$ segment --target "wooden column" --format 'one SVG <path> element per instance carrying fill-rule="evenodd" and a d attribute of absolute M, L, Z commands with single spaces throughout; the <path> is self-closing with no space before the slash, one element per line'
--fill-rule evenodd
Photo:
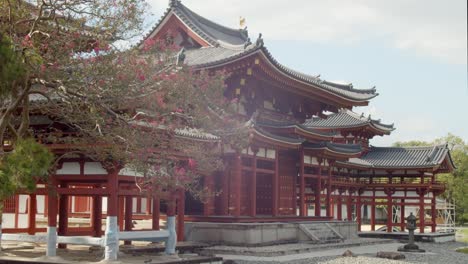
<path fill-rule="evenodd" d="M 229 184 L 230 178 L 232 174 L 232 168 L 233 168 L 230 163 L 223 172 L 221 182 L 222 180 L 221 200 L 221 205 L 220 214 L 223 215 L 229 215 L 229 199 L 230 191 Z M 225 164 L 227 163 L 226 161 Z"/>
<path fill-rule="evenodd" d="M 400 214 L 400 229 L 402 233 L 405 229 L 405 208 L 404 203 L 405 205 L 405 199 L 401 199 Z M 406 192 L 405 193 L 406 195 Z"/>
<path fill-rule="evenodd" d="M 391 192 L 388 192 L 387 195 L 387 232 L 392 232 L 393 212 L 393 206 L 392 201 Z"/>
<path fill-rule="evenodd" d="M 419 213 L 420 229 L 420 233 L 424 233 L 425 221 L 424 204 L 424 195 L 425 191 L 423 190 L 422 189 L 419 195 L 420 195 L 420 200 L 419 205 L 420 209 Z"/>
<path fill-rule="evenodd" d="M 132 196 L 125 196 L 125 215 L 124 230 L 127 231 L 131 231 L 133 223 L 132 224 L 133 206 L 133 200 Z M 124 244 L 127 245 L 131 245 L 131 241 L 124 241 Z"/>
<path fill-rule="evenodd" d="M 214 181 L 214 177 L 211 173 L 211 175 L 205 175 L 204 178 L 204 186 L 207 191 L 207 199 L 205 203 L 203 205 L 203 212 L 204 216 L 210 216 L 215 214 L 214 197 L 214 193 L 216 192 L 215 187 Z"/>
<path fill-rule="evenodd" d="M 256 173 L 257 167 L 257 152 L 255 149 L 253 154 L 252 161 L 252 174 L 250 186 L 250 216 L 254 217 L 256 216 L 257 204 L 257 171 Z"/>
<path fill-rule="evenodd" d="M 102 235 L 102 197 L 98 195 L 92 197 L 92 205 L 91 218 L 93 231 L 93 235 L 96 237 L 101 237 Z M 98 186 L 94 187 L 97 188 L 101 188 Z"/>
<path fill-rule="evenodd" d="M 332 190 L 331 185 L 331 174 L 332 168 L 330 162 L 329 164 L 327 182 L 327 186 L 326 205 L 326 216 L 328 217 L 332 217 L 332 208 L 331 194 Z"/>
<path fill-rule="evenodd" d="M 37 203 L 37 199 L 36 194 L 31 194 L 29 195 L 28 214 L 28 234 L 30 235 L 34 235 L 36 231 L 36 223 Z"/>
<path fill-rule="evenodd" d="M 433 195 L 431 205 L 431 232 L 436 232 L 436 217 L 437 219 L 436 210 L 436 197 L 434 192 L 432 193 Z"/>
<path fill-rule="evenodd" d="M 155 196 L 153 196 L 152 211 L 152 229 L 155 230 L 160 230 L 159 219 L 160 221 L 160 201 L 159 197 Z"/>
<path fill-rule="evenodd" d="M 299 212 L 301 217 L 303 217 L 307 215 L 306 211 L 305 202 L 305 184 L 304 165 L 304 152 L 303 148 L 301 148 L 300 153 L 300 169 L 299 173 L 300 177 L 300 183 L 299 204 Z M 295 188 L 294 188 L 295 190 L 297 189 Z"/>
<path fill-rule="evenodd" d="M 371 203 L 371 217 L 370 221 L 371 227 L 371 231 L 375 231 L 375 215 L 376 211 L 375 198 L 375 190 L 372 191 L 373 195 Z"/>
<path fill-rule="evenodd" d="M 353 221 L 352 216 L 352 193 L 351 189 L 348 189 L 348 193 L 347 206 L 347 217 L 348 221 Z"/>
<path fill-rule="evenodd" d="M 275 172 L 273 176 L 272 183 L 272 215 L 277 217 L 278 213 L 279 195 L 279 150 L 275 148 Z"/>
<path fill-rule="evenodd" d="M 59 220 L 57 232 L 59 236 L 63 236 L 66 235 L 68 228 L 68 222 L 69 214 L 68 216 L 69 210 L 69 196 L 67 195 L 61 194 L 59 197 Z M 67 246 L 66 244 L 58 244 L 58 247 L 63 249 L 68 247 Z M 62 182 L 61 187 L 62 188 L 68 188 L 68 184 Z"/>
<path fill-rule="evenodd" d="M 314 192 L 315 198 L 315 216 L 321 217 L 321 188 L 322 190 L 321 183 L 321 178 L 322 171 L 321 164 L 318 171 L 318 178 L 316 179 L 317 183 L 315 189 L 315 194 Z"/>
<path fill-rule="evenodd" d="M 233 214 L 235 217 L 239 217 L 241 213 L 241 196 L 242 188 L 241 190 L 242 182 L 242 162 L 241 155 L 240 151 L 236 151 L 236 153 L 234 157 L 234 170 L 233 174 L 234 178 L 232 182 L 234 189 L 234 210 Z"/>
<path fill-rule="evenodd" d="M 183 190 L 179 190 L 178 192 L 177 211 L 177 241 L 184 241 L 184 224 L 185 204 L 185 191 Z"/>
<path fill-rule="evenodd" d="M 357 193 L 358 194 L 356 208 L 356 214 L 358 227 L 358 231 L 361 231 L 361 223 L 362 225 L 361 216 L 361 195 L 359 190 Z"/>
<path fill-rule="evenodd" d="M 48 207 L 47 229 L 47 241 L 48 243 L 46 251 L 46 256 L 56 256 L 56 246 L 57 238 L 56 233 L 57 223 L 58 203 L 58 199 L 56 191 L 57 184 L 56 186 L 55 182 L 53 178 L 49 191 L 48 199 L 47 203 Z"/>
<path fill-rule="evenodd" d="M 152 207 L 151 209 L 152 203 L 152 199 L 150 195 L 149 194 L 146 198 L 146 206 L 145 210 L 146 208 L 145 213 L 147 215 L 151 215 L 151 211 Z"/>
<path fill-rule="evenodd" d="M 339 190 L 339 194 L 337 204 L 337 220 L 342 220 L 342 190 Z"/>

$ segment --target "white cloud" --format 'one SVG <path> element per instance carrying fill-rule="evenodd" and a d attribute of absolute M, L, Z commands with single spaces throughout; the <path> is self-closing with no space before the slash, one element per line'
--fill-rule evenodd
<path fill-rule="evenodd" d="M 350 1 L 346 0 L 297 0 L 293 1 L 271 0 L 257 0 L 253 1 L 239 0 L 226 1 L 222 0 L 182 0 L 188 7 L 202 15 L 215 21 L 230 27 L 237 27 L 239 16 L 245 17 L 252 36 L 256 37 L 257 32 L 261 31 L 267 39 L 310 41 L 325 43 L 354 44 L 376 38 L 386 42 L 396 48 L 413 52 L 420 55 L 435 58 L 447 63 L 466 64 L 467 50 L 466 0 L 394 0 L 390 1 L 358 0 Z M 168 0 L 149 0 L 153 7 L 154 13 L 160 14 L 168 5 Z"/>

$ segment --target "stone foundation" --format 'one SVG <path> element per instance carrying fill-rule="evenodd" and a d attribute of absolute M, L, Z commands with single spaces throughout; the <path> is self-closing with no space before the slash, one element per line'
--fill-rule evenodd
<path fill-rule="evenodd" d="M 185 222 L 185 240 L 220 245 L 255 246 L 260 246 L 303 241 L 311 241 L 299 228 L 299 223 L 229 223 L 193 222 Z M 355 222 L 329 221 L 328 224 L 345 239 L 357 238 L 357 225 Z M 307 224 L 312 224 L 316 222 L 307 222 Z"/>

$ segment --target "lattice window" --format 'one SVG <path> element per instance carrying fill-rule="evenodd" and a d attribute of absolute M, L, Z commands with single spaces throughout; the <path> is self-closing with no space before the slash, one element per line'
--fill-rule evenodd
<path fill-rule="evenodd" d="M 4 201 L 4 206 L 3 213 L 15 213 L 16 205 L 16 198 L 17 197 L 13 196 Z"/>

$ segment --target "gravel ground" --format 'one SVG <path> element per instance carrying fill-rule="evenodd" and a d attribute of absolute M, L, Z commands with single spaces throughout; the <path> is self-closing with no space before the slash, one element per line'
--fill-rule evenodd
<path fill-rule="evenodd" d="M 421 248 L 426 250 L 426 253 L 403 253 L 407 258 L 403 261 L 398 261 L 375 258 L 375 255 L 367 255 L 355 257 L 322 257 L 298 260 L 290 261 L 287 263 L 292 264 L 309 264 L 322 263 L 327 264 L 356 263 L 382 263 L 386 264 L 409 263 L 447 264 L 468 264 L 468 254 L 459 253 L 454 250 L 460 247 L 467 247 L 468 244 L 457 242 L 448 242 L 446 243 L 417 243 Z M 276 264 L 283 263 L 285 262 L 265 261 L 243 261 L 237 260 L 232 263 L 241 264 Z M 344 252 L 347 249 L 343 249 Z"/>

